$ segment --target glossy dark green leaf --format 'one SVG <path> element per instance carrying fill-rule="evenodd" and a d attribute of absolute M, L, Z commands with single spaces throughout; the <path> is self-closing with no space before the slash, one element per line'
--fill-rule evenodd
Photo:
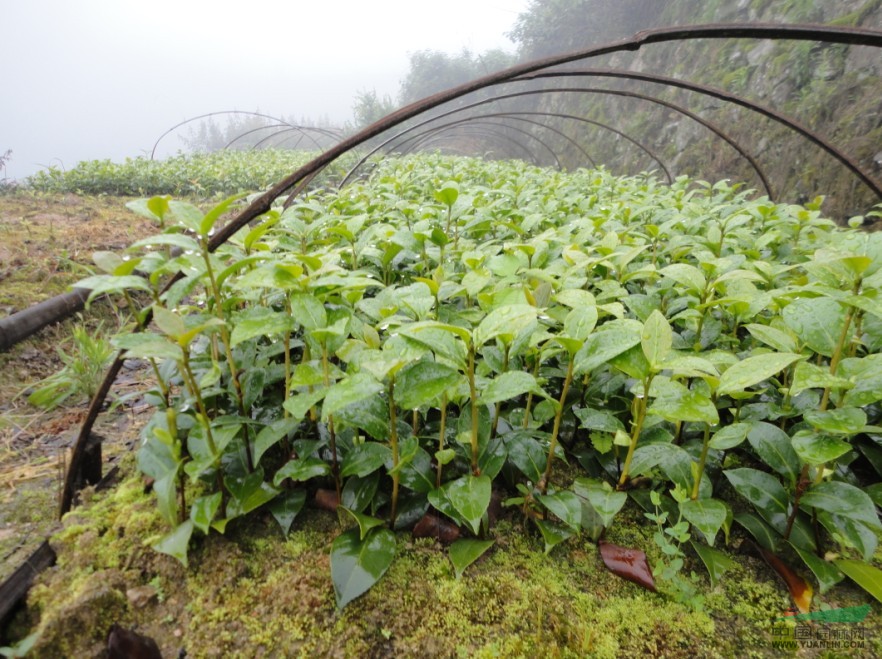
<path fill-rule="evenodd" d="M 544 553 L 549 554 L 552 549 L 557 545 L 573 536 L 576 532 L 570 528 L 539 519 L 533 519 L 539 529 L 544 541 Z"/>
<path fill-rule="evenodd" d="M 621 328 L 596 331 L 587 338 L 582 347 L 575 356 L 574 373 L 579 374 L 589 373 L 618 355 L 641 343 L 641 334 L 633 328 Z"/>
<path fill-rule="evenodd" d="M 762 461 L 777 472 L 787 477 L 791 483 L 795 483 L 801 468 L 799 458 L 792 446 L 790 437 L 778 427 L 766 422 L 756 422 L 748 434 L 748 441 Z"/>
<path fill-rule="evenodd" d="M 723 552 L 693 540 L 690 544 L 697 554 L 708 571 L 712 587 L 716 587 L 724 573 L 729 569 L 735 565 L 735 561 Z"/>
<path fill-rule="evenodd" d="M 863 562 L 850 559 L 840 559 L 834 561 L 835 566 L 853 581 L 880 602 L 882 602 L 882 570 Z"/>
<path fill-rule="evenodd" d="M 474 533 L 478 533 L 482 517 L 489 507 L 491 496 L 491 479 L 485 475 L 480 476 L 466 475 L 449 483 L 445 487 L 447 497 L 454 508 L 462 517 Z"/>
<path fill-rule="evenodd" d="M 814 552 L 806 550 L 792 543 L 789 543 L 792 547 L 815 576 L 818 581 L 820 593 L 824 593 L 841 581 L 845 575 L 838 569 L 834 563 L 817 556 Z"/>
<path fill-rule="evenodd" d="M 273 484 L 278 488 L 284 480 L 288 478 L 294 481 L 306 481 L 312 478 L 330 475 L 330 466 L 322 460 L 314 457 L 292 459 L 276 472 L 273 479 Z"/>
<path fill-rule="evenodd" d="M 392 451 L 387 445 L 374 442 L 366 442 L 356 446 L 351 450 L 347 452 L 342 461 L 341 470 L 341 477 L 353 476 L 364 477 L 384 466 L 387 462 L 391 463 L 392 457 Z"/>
<path fill-rule="evenodd" d="M 767 522 L 778 532 L 782 534 L 786 527 L 788 514 L 788 496 L 778 479 L 770 474 L 749 468 L 729 469 L 723 473 L 738 493 L 750 502 Z"/>
<path fill-rule="evenodd" d="M 797 352 L 798 348 L 796 337 L 784 330 L 766 325 L 749 323 L 744 326 L 750 333 L 753 337 L 769 346 L 779 352 L 786 353 L 793 353 Z M 802 362 L 796 366 L 798 368 Z"/>
<path fill-rule="evenodd" d="M 289 418 L 278 419 L 271 424 L 263 428 L 259 431 L 252 444 L 253 460 L 255 464 L 259 464 L 264 453 L 298 427 L 300 421 Z"/>
<path fill-rule="evenodd" d="M 879 544 L 879 537 L 876 529 L 870 527 L 865 524 L 846 515 L 832 514 L 822 510 L 817 516 L 819 521 L 830 533 L 845 545 L 854 549 L 860 554 L 865 561 L 871 561 Z"/>
<path fill-rule="evenodd" d="M 265 307 L 253 307 L 236 317 L 231 337 L 231 346 L 233 347 L 252 338 L 273 335 L 282 335 L 293 331 L 295 327 L 295 322 L 287 313 L 274 311 Z"/>
<path fill-rule="evenodd" d="M 573 339 L 577 342 L 577 346 L 581 348 L 581 343 L 585 341 L 594 329 L 598 318 L 598 312 L 594 305 L 582 306 L 574 308 L 569 312 L 564 320 L 564 332 L 568 338 Z"/>
<path fill-rule="evenodd" d="M 717 391 L 721 395 L 740 392 L 751 386 L 755 385 L 772 377 L 794 362 L 802 358 L 802 355 L 795 353 L 767 353 L 746 358 L 729 366 L 721 375 Z"/>
<path fill-rule="evenodd" d="M 610 486 L 598 480 L 583 477 L 574 480 L 573 489 L 576 495 L 581 499 L 583 506 L 586 504 L 598 515 L 603 526 L 608 528 L 615 517 L 627 501 L 627 493 L 614 491 Z M 584 506 L 583 508 L 583 526 L 584 522 Z"/>
<path fill-rule="evenodd" d="M 508 450 L 508 458 L 532 483 L 538 483 L 546 467 L 547 459 L 547 450 L 533 437 L 525 433 L 513 433 L 506 436 L 505 440 Z"/>
<path fill-rule="evenodd" d="M 396 401 L 404 410 L 413 410 L 436 402 L 444 392 L 463 379 L 457 370 L 439 362 L 421 360 L 413 363 L 401 369 L 396 376 L 394 395 Z"/>
<path fill-rule="evenodd" d="M 854 383 L 845 378 L 832 375 L 828 367 L 820 367 L 805 361 L 799 361 L 794 368 L 793 380 L 790 387 L 790 396 L 795 396 L 807 389 L 814 388 L 821 389 L 828 388 L 836 390 L 850 389 L 854 387 Z"/>
<path fill-rule="evenodd" d="M 862 523 L 873 529 L 882 530 L 882 526 L 874 504 L 868 495 L 862 490 L 845 482 L 837 481 L 829 481 L 813 485 L 804 493 L 801 499 L 801 505 L 805 505 L 834 514 L 846 516 Z"/>
<path fill-rule="evenodd" d="M 573 411 L 581 423 L 581 427 L 590 430 L 597 430 L 612 433 L 625 429 L 624 424 L 612 413 L 606 410 L 595 409 L 587 407 L 574 407 Z"/>
<path fill-rule="evenodd" d="M 746 439 L 748 434 L 752 427 L 750 423 L 734 423 L 722 427 L 712 435 L 709 444 L 710 448 L 718 450 L 729 450 L 739 445 Z"/>
<path fill-rule="evenodd" d="M 303 393 L 294 394 L 286 401 L 283 404 L 284 409 L 288 411 L 292 420 L 299 422 L 306 416 L 310 409 L 323 399 L 327 393 L 328 389 L 324 387 L 315 391 Z"/>
<path fill-rule="evenodd" d="M 432 463 L 431 456 L 422 448 L 416 447 L 413 457 L 401 470 L 400 475 L 400 481 L 401 485 L 412 490 L 423 494 L 427 494 L 435 488 L 435 480 L 436 474 Z"/>
<path fill-rule="evenodd" d="M 839 438 L 809 430 L 795 432 L 792 441 L 792 446 L 795 451 L 804 462 L 816 466 L 830 462 L 850 451 L 851 445 Z"/>
<path fill-rule="evenodd" d="M 336 412 L 348 406 L 378 395 L 383 391 L 383 386 L 367 373 L 359 372 L 331 386 L 328 390 L 322 406 L 322 419 L 325 423 Z"/>
<path fill-rule="evenodd" d="M 765 522 L 753 514 L 747 513 L 739 513 L 734 515 L 734 521 L 747 530 L 761 547 L 772 552 L 777 552 L 782 537 Z"/>
<path fill-rule="evenodd" d="M 697 391 L 689 389 L 682 384 L 674 380 L 669 380 L 656 391 L 657 395 L 649 407 L 649 412 L 672 422 L 701 422 L 713 425 L 719 422 L 718 412 L 715 405 L 709 397 Z"/>
<path fill-rule="evenodd" d="M 221 492 L 217 492 L 213 494 L 200 497 L 195 500 L 191 506 L 190 517 L 195 527 L 204 534 L 208 534 L 210 526 L 220 505 L 222 498 Z"/>
<path fill-rule="evenodd" d="M 804 419 L 815 428 L 822 432 L 836 434 L 852 435 L 860 432 L 867 424 L 867 415 L 862 409 L 855 407 L 842 407 L 837 409 L 823 410 L 810 410 L 805 412 Z"/>
<path fill-rule="evenodd" d="M 536 321 L 537 310 L 534 306 L 524 304 L 512 304 L 499 307 L 489 312 L 482 320 L 474 332 L 475 346 L 481 346 L 497 336 L 508 337 L 513 337 Z"/>
<path fill-rule="evenodd" d="M 342 423 L 359 428 L 378 441 L 388 441 L 390 430 L 389 408 L 387 400 L 380 396 L 372 396 L 350 404 L 335 412 L 335 422 Z"/>
<path fill-rule="evenodd" d="M 167 554 L 177 559 L 186 567 L 188 566 L 187 552 L 189 543 L 194 527 L 192 520 L 188 519 L 158 541 L 158 542 L 151 547 L 158 552 Z"/>
<path fill-rule="evenodd" d="M 494 540 L 460 539 L 452 543 L 448 551 L 448 555 L 454 568 L 456 580 L 460 578 L 465 569 L 473 563 L 485 553 L 494 544 Z"/>
<path fill-rule="evenodd" d="M 845 308 L 833 299 L 825 297 L 816 298 L 798 298 L 784 308 L 782 314 L 785 323 L 799 338 L 815 352 L 828 357 L 832 357 L 844 327 L 846 312 Z"/>
<path fill-rule="evenodd" d="M 287 536 L 296 517 L 302 509 L 306 500 L 306 491 L 301 489 L 295 490 L 284 491 L 271 502 L 268 508 L 282 530 L 283 535 Z"/>
<path fill-rule="evenodd" d="M 306 293 L 295 293 L 290 296 L 290 300 L 293 319 L 307 330 L 313 330 L 326 327 L 328 323 L 327 313 L 322 303 L 315 297 Z"/>
<path fill-rule="evenodd" d="M 720 500 L 709 498 L 707 499 L 689 499 L 680 503 L 680 511 L 684 519 L 694 526 L 705 538 L 709 546 L 714 546 L 716 535 L 725 522 L 729 514 L 728 506 Z"/>
<path fill-rule="evenodd" d="M 533 375 L 523 371 L 508 371 L 489 381 L 480 393 L 481 402 L 488 405 L 513 399 L 530 392 L 542 396 L 546 396 Z"/>
<path fill-rule="evenodd" d="M 386 523 L 383 520 L 349 509 L 343 506 L 339 507 L 349 514 L 354 519 L 358 526 L 361 541 L 364 541 L 368 533 L 373 529 L 384 525 Z"/>
<path fill-rule="evenodd" d="M 341 505 L 355 511 L 362 512 L 369 507 L 375 497 L 379 484 L 381 475 L 381 471 L 375 471 L 363 478 L 355 476 L 349 477 L 346 481 L 341 493 Z"/>
<path fill-rule="evenodd" d="M 365 539 L 361 539 L 358 530 L 354 529 L 344 532 L 335 539 L 332 545 L 330 559 L 332 580 L 334 588 L 337 608 L 341 609 L 354 599 L 369 590 L 383 575 L 391 564 L 396 550 L 396 539 L 393 532 L 383 527 L 371 531 Z"/>
<path fill-rule="evenodd" d="M 658 367 L 667 357 L 672 347 L 673 333 L 670 325 L 662 313 L 656 309 L 649 316 L 644 324 L 641 340 L 642 349 L 646 358 L 653 367 Z"/>
<path fill-rule="evenodd" d="M 536 497 L 540 504 L 555 516 L 568 527 L 577 532 L 581 524 L 581 519 L 582 505 L 578 496 L 573 492 L 566 490 L 562 490 L 552 494 L 540 495 Z"/>
<path fill-rule="evenodd" d="M 264 481 L 263 469 L 258 469 L 253 472 L 242 477 L 233 477 L 229 476 L 224 478 L 224 484 L 232 496 L 226 505 L 226 517 L 230 519 L 247 514 L 272 500 L 279 494 L 279 490 Z"/>

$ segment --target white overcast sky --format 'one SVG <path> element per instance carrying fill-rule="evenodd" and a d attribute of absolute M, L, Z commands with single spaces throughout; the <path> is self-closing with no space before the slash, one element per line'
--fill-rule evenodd
<path fill-rule="evenodd" d="M 47 165 L 71 166 L 79 160 L 99 158 L 121 159 L 144 154 L 164 131 L 180 121 L 208 112 L 232 109 L 317 118 L 325 116 L 339 124 L 349 119 L 356 91 L 373 89 L 396 98 L 400 81 L 408 70 L 408 54 L 425 48 L 458 54 L 465 47 L 476 53 L 492 48 L 515 49 L 505 36 L 529 0 L 245 0 L 0 0 L 0 156 L 9 148 L 14 152 L 6 170 L 9 178 L 23 177 Z M 167 143 L 174 151 L 182 144 L 172 136 Z"/>

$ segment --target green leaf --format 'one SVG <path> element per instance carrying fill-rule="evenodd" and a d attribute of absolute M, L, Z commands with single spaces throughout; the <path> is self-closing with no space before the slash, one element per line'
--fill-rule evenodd
<path fill-rule="evenodd" d="M 126 334 L 111 337 L 111 344 L 121 350 L 125 350 L 128 358 L 155 359 L 159 361 L 168 359 L 179 362 L 183 360 L 183 352 L 180 346 L 159 335 L 148 333 Z"/>
<path fill-rule="evenodd" d="M 774 553 L 778 551 L 778 546 L 781 536 L 764 521 L 752 514 L 748 513 L 739 513 L 734 516 L 734 520 L 749 532 L 760 546 L 765 549 Z"/>
<path fill-rule="evenodd" d="M 604 527 L 609 527 L 615 517 L 627 501 L 627 493 L 614 491 L 607 485 L 599 481 L 582 477 L 575 480 L 573 486 L 575 494 L 583 499 L 599 517 Z M 584 509 L 583 511 L 583 524 L 584 522 Z"/>
<path fill-rule="evenodd" d="M 749 468 L 729 469 L 723 473 L 738 493 L 749 501 L 766 521 L 779 533 L 783 533 L 787 525 L 789 497 L 781 484 L 775 477 L 770 474 Z"/>
<path fill-rule="evenodd" d="M 680 511 L 683 517 L 704 535 L 708 545 L 713 546 L 716 535 L 725 522 L 729 514 L 728 506 L 722 501 L 715 499 L 689 499 L 680 503 Z"/>
<path fill-rule="evenodd" d="M 660 274 L 671 279 L 684 286 L 691 292 L 698 294 L 703 293 L 707 286 L 706 278 L 698 268 L 687 264 L 676 263 L 667 266 L 659 270 Z"/>
<path fill-rule="evenodd" d="M 395 400 L 404 410 L 412 410 L 436 402 L 444 392 L 458 383 L 463 378 L 457 370 L 439 362 L 420 360 L 409 365 L 400 370 L 396 376 L 394 395 Z"/>
<path fill-rule="evenodd" d="M 807 389 L 814 388 L 822 389 L 827 388 L 839 390 L 852 388 L 855 384 L 847 379 L 831 375 L 828 368 L 823 368 L 805 361 L 800 361 L 794 368 L 793 379 L 790 389 L 790 395 L 795 396 Z"/>
<path fill-rule="evenodd" d="M 364 541 L 368 533 L 375 528 L 386 524 L 383 520 L 349 509 L 343 506 L 339 507 L 346 512 L 355 520 L 358 525 L 360 534 L 360 540 Z"/>
<path fill-rule="evenodd" d="M 763 462 L 780 474 L 787 476 L 791 484 L 796 482 L 801 466 L 799 458 L 792 446 L 790 437 L 778 427 L 765 422 L 756 422 L 748 434 L 748 440 L 754 450 Z"/>
<path fill-rule="evenodd" d="M 144 247 L 151 247 L 159 245 L 163 245 L 178 248 L 185 252 L 192 253 L 199 253 L 200 249 L 199 244 L 194 239 L 179 233 L 164 233 L 145 238 L 134 243 L 130 246 L 130 250 L 140 249 Z"/>
<path fill-rule="evenodd" d="M 743 326 L 750 332 L 753 337 L 771 347 L 777 351 L 783 353 L 795 353 L 798 349 L 796 338 L 791 334 L 780 329 L 766 325 L 758 324 L 747 324 Z"/>
<path fill-rule="evenodd" d="M 208 534 L 210 526 L 220 505 L 222 498 L 221 491 L 214 494 L 200 497 L 194 501 L 191 508 L 190 517 L 195 527 L 200 530 L 203 534 Z"/>
<path fill-rule="evenodd" d="M 396 550 L 396 539 L 393 532 L 384 528 L 378 528 L 369 533 L 365 539 L 361 539 L 358 531 L 354 529 L 342 533 L 333 541 L 330 558 L 332 582 L 334 587 L 337 608 L 342 609 L 351 601 L 371 588 L 383 575 L 391 564 Z"/>
<path fill-rule="evenodd" d="M 573 536 L 576 532 L 570 528 L 561 526 L 539 519 L 533 520 L 539 529 L 544 541 L 544 553 L 547 555 L 557 545 Z"/>
<path fill-rule="evenodd" d="M 673 333 L 670 325 L 664 315 L 656 309 L 646 319 L 641 337 L 641 344 L 644 355 L 655 370 L 666 358 L 670 352 L 673 340 Z"/>
<path fill-rule="evenodd" d="M 577 531 L 581 527 L 582 505 L 578 496 L 573 492 L 566 490 L 562 490 L 552 494 L 540 495 L 536 497 L 540 504 L 553 514 L 572 530 Z"/>
<path fill-rule="evenodd" d="M 322 303 L 318 299 L 311 295 L 306 293 L 295 293 L 290 296 L 291 309 L 293 318 L 307 330 L 313 330 L 326 327 L 328 322 L 327 313 Z"/>
<path fill-rule="evenodd" d="M 474 341 L 477 348 L 497 337 L 512 338 L 535 322 L 537 311 L 535 307 L 525 304 L 513 304 L 498 307 L 489 312 L 474 331 Z"/>
<path fill-rule="evenodd" d="M 244 193 L 228 197 L 210 209 L 204 216 L 199 226 L 199 234 L 203 236 L 209 236 L 215 223 L 235 202 L 243 197 Z"/>
<path fill-rule="evenodd" d="M 516 432 L 505 436 L 505 441 L 508 453 L 508 459 L 533 483 L 538 483 L 546 467 L 547 457 L 547 450 L 533 437 L 523 432 Z"/>
<path fill-rule="evenodd" d="M 227 504 L 226 513 L 227 519 L 245 515 L 270 501 L 278 495 L 279 491 L 264 481 L 264 474 L 262 469 L 258 468 L 257 470 L 243 477 L 224 477 L 224 484 L 232 496 Z"/>
<path fill-rule="evenodd" d="M 147 280 L 139 276 L 135 275 L 114 276 L 110 275 L 95 275 L 79 281 L 74 286 L 78 288 L 89 289 L 91 292 L 89 296 L 90 300 L 99 295 L 109 293 L 120 293 L 126 290 L 139 290 L 150 291 L 151 288 Z"/>
<path fill-rule="evenodd" d="M 848 559 L 840 559 L 834 561 L 835 566 L 853 581 L 880 602 L 882 602 L 882 570 L 860 561 Z"/>
<path fill-rule="evenodd" d="M 300 489 L 285 491 L 270 503 L 269 509 L 271 513 L 280 526 L 284 536 L 287 536 L 296 517 L 302 509 L 306 500 L 306 491 Z"/>
<path fill-rule="evenodd" d="M 574 373 L 579 374 L 589 373 L 620 354 L 641 343 L 641 334 L 629 328 L 619 328 L 613 329 L 596 331 L 586 339 L 583 346 L 575 355 Z"/>
<path fill-rule="evenodd" d="M 564 320 L 564 332 L 567 337 L 583 342 L 591 333 L 595 328 L 598 317 L 597 307 L 593 306 L 578 307 L 573 309 L 569 312 Z"/>
<path fill-rule="evenodd" d="M 731 365 L 722 373 L 717 390 L 718 394 L 723 395 L 742 391 L 747 388 L 770 378 L 794 362 L 802 358 L 802 355 L 794 353 L 768 353 L 753 356 Z"/>
<path fill-rule="evenodd" d="M 157 505 L 162 516 L 168 523 L 173 524 L 178 522 L 178 492 L 177 488 L 178 480 L 178 469 L 176 464 L 175 468 L 165 473 L 160 477 L 155 479 L 153 486 L 153 490 L 157 496 Z"/>
<path fill-rule="evenodd" d="M 342 408 L 370 397 L 375 396 L 383 391 L 383 386 L 367 373 L 359 372 L 331 386 L 328 390 L 322 406 L 322 421 L 327 422 L 330 416 Z"/>
<path fill-rule="evenodd" d="M 807 345 L 815 352 L 831 358 L 835 351 L 844 327 L 846 312 L 845 308 L 833 299 L 825 297 L 816 298 L 800 298 L 795 300 L 783 309 L 782 316 L 786 325 Z"/>
<path fill-rule="evenodd" d="M 374 396 L 350 404 L 335 413 L 335 420 L 362 429 L 377 441 L 386 441 L 389 436 L 390 426 L 389 409 L 387 401 L 382 396 Z"/>
<path fill-rule="evenodd" d="M 284 480 L 288 478 L 294 481 L 306 481 L 312 478 L 323 476 L 330 474 L 330 466 L 322 460 L 314 457 L 292 459 L 276 472 L 273 479 L 273 485 L 278 488 Z"/>
<path fill-rule="evenodd" d="M 486 405 L 490 405 L 499 402 L 513 399 L 530 392 L 543 397 L 548 396 L 541 388 L 533 375 L 523 371 L 507 371 L 487 383 L 480 393 L 480 401 Z"/>
<path fill-rule="evenodd" d="M 792 447 L 800 458 L 805 462 L 814 466 L 818 466 L 832 461 L 850 451 L 852 446 L 841 439 L 827 435 L 819 434 L 814 431 L 805 430 L 796 432 L 792 440 Z"/>
<path fill-rule="evenodd" d="M 387 445 L 374 442 L 366 442 L 354 447 L 345 454 L 341 466 L 341 478 L 354 475 L 362 478 L 382 467 L 392 460 L 392 451 Z"/>
<path fill-rule="evenodd" d="M 852 485 L 839 481 L 829 481 L 813 485 L 804 493 L 801 499 L 801 504 L 834 514 L 844 516 L 860 522 L 873 529 L 882 530 L 882 524 L 879 519 L 875 506 L 869 496 L 862 490 Z"/>
<path fill-rule="evenodd" d="M 194 525 L 192 520 L 189 519 L 182 523 L 174 530 L 159 540 L 159 541 L 151 547 L 156 551 L 167 554 L 175 558 L 181 562 L 185 568 L 188 566 L 187 557 L 188 545 L 193 531 Z"/>
<path fill-rule="evenodd" d="M 831 562 L 817 556 L 814 552 L 806 550 L 792 543 L 788 543 L 797 553 L 803 561 L 809 568 L 818 580 L 820 592 L 823 594 L 842 580 L 844 576 L 842 572 Z"/>
<path fill-rule="evenodd" d="M 465 475 L 443 486 L 447 497 L 454 508 L 462 517 L 476 535 L 478 533 L 482 517 L 489 507 L 491 496 L 491 479 L 485 475 L 479 476 Z"/>
<path fill-rule="evenodd" d="M 283 335 L 293 331 L 295 327 L 295 321 L 284 312 L 277 312 L 264 306 L 252 307 L 235 318 L 235 322 L 231 336 L 231 348 L 252 338 L 276 334 Z"/>
<path fill-rule="evenodd" d="M 867 415 L 862 409 L 855 407 L 842 407 L 831 410 L 809 410 L 805 412 L 804 419 L 818 430 L 829 433 L 851 435 L 861 432 L 867 422 Z"/>
<path fill-rule="evenodd" d="M 311 408 L 323 399 L 328 392 L 328 388 L 322 388 L 315 391 L 293 395 L 286 401 L 283 404 L 284 409 L 290 413 L 291 419 L 299 423 L 307 414 Z"/>
<path fill-rule="evenodd" d="M 202 212 L 195 206 L 189 203 L 175 200 L 169 201 L 169 210 L 173 218 L 178 221 L 181 225 L 198 234 L 203 215 Z"/>
<path fill-rule="evenodd" d="M 673 380 L 668 380 L 656 390 L 658 394 L 648 409 L 649 412 L 672 422 L 703 422 L 712 425 L 719 423 L 718 412 L 714 403 L 710 398 L 695 390 L 688 389 L 682 384 Z"/>
<path fill-rule="evenodd" d="M 595 430 L 610 433 L 614 433 L 619 430 L 624 430 L 624 424 L 612 413 L 606 410 L 601 410 L 590 408 L 584 408 L 574 407 L 573 411 L 581 423 L 581 427 L 590 430 Z"/>
<path fill-rule="evenodd" d="M 278 419 L 271 424 L 261 429 L 254 440 L 252 446 L 254 465 L 259 464 L 261 459 L 265 452 L 296 429 L 301 421 L 290 418 Z"/>
<path fill-rule="evenodd" d="M 459 184 L 455 181 L 447 181 L 440 190 L 435 190 L 435 199 L 445 205 L 445 206 L 452 207 L 459 197 Z"/>
<path fill-rule="evenodd" d="M 724 573 L 729 569 L 735 565 L 735 561 L 723 552 L 693 540 L 690 544 L 697 554 L 708 571 L 712 587 L 715 588 Z"/>
<path fill-rule="evenodd" d="M 747 437 L 752 425 L 748 423 L 739 422 L 722 427 L 712 435 L 709 444 L 710 448 L 718 450 L 728 450 L 741 444 Z"/>
<path fill-rule="evenodd" d="M 451 544 L 448 554 L 455 571 L 455 578 L 459 579 L 466 568 L 472 564 L 490 548 L 494 544 L 494 540 L 460 539 Z"/>

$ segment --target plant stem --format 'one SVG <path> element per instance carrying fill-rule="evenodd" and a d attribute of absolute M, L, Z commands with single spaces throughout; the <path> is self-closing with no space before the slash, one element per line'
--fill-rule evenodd
<path fill-rule="evenodd" d="M 495 405 L 493 421 L 491 427 L 491 438 L 495 438 L 497 434 L 498 423 L 501 410 L 502 401 L 498 401 Z M 510 345 L 505 344 L 504 349 L 502 374 L 508 372 Z"/>
<path fill-rule="evenodd" d="M 534 395 L 532 391 L 529 391 L 527 398 L 524 416 L 523 428 L 528 430 L 531 417 L 531 412 L 533 399 Z M 535 379 L 538 375 L 540 362 L 538 356 L 534 358 L 533 369 L 533 375 Z"/>
<path fill-rule="evenodd" d="M 340 480 L 336 446 L 336 439 L 333 415 L 328 415 L 328 421 L 329 443 L 332 454 L 332 463 L 331 468 L 335 483 L 335 487 L 339 502 L 341 499 L 342 490 Z M 323 340 L 321 344 L 322 352 L 322 362 L 325 388 L 330 387 L 330 375 L 328 353 L 326 344 Z"/>
<path fill-rule="evenodd" d="M 478 465 L 479 449 L 479 415 L 477 395 L 475 380 L 475 348 L 473 343 L 470 343 L 468 350 L 468 371 L 467 375 L 469 383 L 471 406 L 471 465 L 473 476 L 480 476 L 480 470 Z"/>
<path fill-rule="evenodd" d="M 441 414 L 439 434 L 439 444 L 438 449 L 439 453 L 444 450 L 445 440 L 447 408 L 448 402 L 447 395 L 443 393 L 441 404 Z M 439 459 L 437 467 L 436 482 L 436 487 L 440 487 L 442 482 L 442 477 L 443 465 Z"/>
<path fill-rule="evenodd" d="M 642 396 L 635 399 L 636 415 L 636 419 L 633 423 L 631 441 L 617 486 L 621 489 L 628 480 L 630 467 L 633 457 L 644 422 L 648 405 L 648 393 L 653 377 L 651 374 L 644 383 L 644 391 Z"/>
<path fill-rule="evenodd" d="M 390 422 L 390 443 L 392 451 L 392 479 L 393 485 L 391 499 L 390 526 L 394 527 L 397 511 L 397 506 L 399 491 L 400 474 L 398 470 L 399 454 L 397 427 L 396 407 L 394 401 L 394 376 L 390 376 L 388 390 Z"/>
<path fill-rule="evenodd" d="M 545 471 L 540 482 L 540 491 L 545 495 L 550 479 L 552 470 L 553 460 L 558 438 L 564 408 L 569 389 L 573 376 L 574 360 L 571 356 L 568 366 L 559 402 L 559 406 L 556 412 Z"/>

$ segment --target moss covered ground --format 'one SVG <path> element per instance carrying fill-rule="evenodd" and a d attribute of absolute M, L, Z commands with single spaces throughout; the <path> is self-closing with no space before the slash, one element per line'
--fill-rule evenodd
<path fill-rule="evenodd" d="M 623 580 L 605 569 L 595 545 L 583 537 L 564 543 L 545 555 L 540 537 L 524 529 L 516 511 L 508 512 L 492 531 L 496 546 L 456 580 L 444 548 L 431 539 L 413 539 L 406 531 L 398 534 L 398 556 L 379 584 L 340 612 L 336 610 L 329 570 L 329 548 L 341 525 L 334 513 L 308 508 L 285 539 L 269 514 L 229 527 L 225 536 L 214 534 L 193 545 L 188 567 L 149 548 L 166 529 L 130 458 L 123 460 L 124 480 L 108 492 L 87 494 L 85 504 L 63 518 L 63 529 L 52 538 L 59 564 L 41 576 L 9 631 L 14 639 L 37 633 L 33 657 L 100 656 L 111 623 L 132 627 L 158 641 L 164 656 L 213 657 L 296 656 L 367 657 L 617 657 L 622 656 L 687 657 L 750 657 L 783 656 L 773 643 L 794 638 L 795 623 L 777 620 L 790 605 L 786 589 L 760 559 L 735 550 L 736 565 L 714 589 L 702 572 L 696 579 L 705 600 L 699 611 Z M 630 522 L 611 528 L 609 541 L 646 550 L 652 563 L 658 558 L 651 536 L 652 528 L 635 509 Z M 882 620 L 876 611 L 861 624 L 865 645 L 844 655 L 811 649 L 790 652 L 794 656 L 878 656 L 882 650 Z M 832 607 L 853 606 L 867 601 L 858 591 L 841 586 L 820 599 Z M 811 623 L 813 634 L 828 633 L 847 624 Z"/>

